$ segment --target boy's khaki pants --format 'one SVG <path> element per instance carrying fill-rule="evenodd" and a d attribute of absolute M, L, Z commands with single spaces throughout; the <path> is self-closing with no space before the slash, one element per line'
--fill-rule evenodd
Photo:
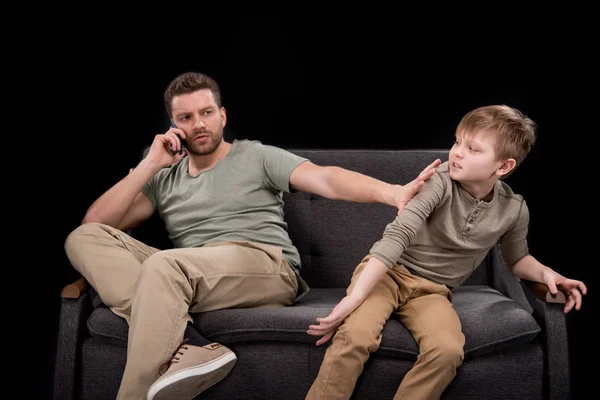
<path fill-rule="evenodd" d="M 439 399 L 442 393 L 455 376 L 456 370 L 462 363 L 464 355 L 464 337 L 458 317 L 451 303 L 452 295 L 450 289 L 444 285 L 435 283 L 412 274 L 402 265 L 396 264 L 377 284 L 361 305 L 352 313 L 338 329 L 327 349 L 318 375 L 308 392 L 307 399 L 350 399 L 356 383 L 370 354 L 378 349 L 381 342 L 383 328 L 392 313 L 396 313 L 406 328 L 411 332 L 420 348 L 420 353 L 414 366 L 404 377 L 393 399 L 415 400 Z M 370 257 L 368 254 L 355 269 L 347 294 L 350 294 L 360 274 Z"/>
<path fill-rule="evenodd" d="M 163 251 L 146 245 L 121 231 L 100 223 L 88 223 L 78 227 L 66 238 L 65 251 L 74 268 L 82 274 L 96 290 L 104 303 L 116 314 L 126 319 L 129 325 L 127 360 L 117 399 L 145 399 L 148 389 L 158 377 L 158 367 L 169 359 L 182 340 L 187 323 L 192 320 L 188 312 L 200 312 L 228 308 L 259 307 L 283 307 L 294 303 L 297 290 L 297 281 L 294 271 L 283 257 L 281 248 L 248 242 L 225 242 L 212 244 L 199 248 L 172 249 Z"/>

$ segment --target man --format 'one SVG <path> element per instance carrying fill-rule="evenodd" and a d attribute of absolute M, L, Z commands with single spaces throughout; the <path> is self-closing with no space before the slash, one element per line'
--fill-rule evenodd
<path fill-rule="evenodd" d="M 127 362 L 118 395 L 118 399 L 190 399 L 225 377 L 235 365 L 236 355 L 222 344 L 209 342 L 192 327 L 190 314 L 225 308 L 261 307 L 284 307 L 292 304 L 306 293 L 309 288 L 300 276 L 300 258 L 287 233 L 282 210 L 282 193 L 297 190 L 315 193 L 328 198 L 359 202 L 378 202 L 398 207 L 399 213 L 433 173 L 440 160 L 435 160 L 411 183 L 404 186 L 388 184 L 358 173 L 335 167 L 321 167 L 282 149 L 249 140 L 224 142 L 223 133 L 227 118 L 217 83 L 208 76 L 198 73 L 185 73 L 174 79 L 165 91 L 165 105 L 174 125 L 164 134 L 156 135 L 146 157 L 124 178 L 103 194 L 90 206 L 82 224 L 71 233 L 65 242 L 65 250 L 72 264 L 98 292 L 103 301 L 116 314 L 126 319 L 129 325 Z M 150 217 L 155 212 L 159 212 L 175 248 L 161 251 L 136 240 L 124 232 Z"/>

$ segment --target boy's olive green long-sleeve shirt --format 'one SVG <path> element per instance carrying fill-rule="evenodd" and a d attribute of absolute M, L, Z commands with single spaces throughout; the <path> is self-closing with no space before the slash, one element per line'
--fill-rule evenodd
<path fill-rule="evenodd" d="M 507 184 L 502 181 L 497 181 L 494 187 L 493 198 L 488 202 L 478 200 L 463 189 L 458 182 L 452 180 L 449 175 L 448 161 L 436 168 L 436 173 L 431 177 L 396 219 L 386 226 L 383 237 L 372 246 L 370 254 L 391 268 L 397 261 L 416 274 L 433 281 L 455 287 L 464 282 L 485 257 L 490 249 L 500 240 L 503 261 L 511 268 L 519 259 L 529 254 L 527 239 L 529 216 L 528 208 L 522 196 L 515 194 Z"/>

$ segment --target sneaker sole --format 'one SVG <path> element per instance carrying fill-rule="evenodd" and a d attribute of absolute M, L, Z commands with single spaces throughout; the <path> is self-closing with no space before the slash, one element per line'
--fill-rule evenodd
<path fill-rule="evenodd" d="M 148 391 L 147 400 L 192 399 L 199 394 L 217 383 L 227 376 L 236 364 L 237 358 L 234 353 L 227 353 L 219 358 L 199 367 L 185 369 L 153 385 Z"/>

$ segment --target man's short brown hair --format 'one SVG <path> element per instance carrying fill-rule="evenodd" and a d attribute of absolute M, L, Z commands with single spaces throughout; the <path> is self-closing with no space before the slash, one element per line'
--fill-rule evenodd
<path fill-rule="evenodd" d="M 172 112 L 171 104 L 174 97 L 180 95 L 194 92 L 203 89 L 209 89 L 212 93 L 219 109 L 221 106 L 221 92 L 219 86 L 215 80 L 204 74 L 196 72 L 186 72 L 173 79 L 164 92 L 164 104 L 170 116 Z"/>

